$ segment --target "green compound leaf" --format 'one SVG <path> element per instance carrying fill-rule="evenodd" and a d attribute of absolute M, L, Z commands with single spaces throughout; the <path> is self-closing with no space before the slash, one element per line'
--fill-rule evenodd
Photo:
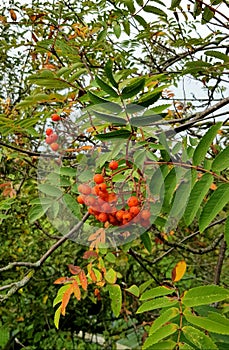
<path fill-rule="evenodd" d="M 139 297 L 140 293 L 138 286 L 134 285 L 132 285 L 132 286 L 124 290 L 132 294 L 137 297 Z"/>
<path fill-rule="evenodd" d="M 44 215 L 49 208 L 50 208 L 51 204 L 39 205 L 40 204 L 33 206 L 30 210 L 28 215 L 30 224 L 31 223 L 33 223 Z"/>
<path fill-rule="evenodd" d="M 120 313 L 122 304 L 122 294 L 120 286 L 116 284 L 112 285 L 110 285 L 108 286 L 109 294 L 111 301 L 111 308 L 116 318 L 117 317 L 118 317 Z"/>
<path fill-rule="evenodd" d="M 111 102 L 105 99 L 100 97 L 89 91 L 87 93 L 89 97 L 89 98 L 93 104 L 99 104 L 106 110 L 108 110 L 116 113 L 120 113 L 122 111 L 122 107 L 118 104 L 113 102 Z"/>
<path fill-rule="evenodd" d="M 167 17 L 167 14 L 162 10 L 156 7 L 149 5 L 146 6 L 142 9 L 146 12 L 152 13 L 157 15 Z"/>
<path fill-rule="evenodd" d="M 229 297 L 229 290 L 226 289 L 215 285 L 209 285 L 207 286 L 202 286 L 193 288 L 187 291 L 182 298 L 182 302 L 185 306 L 190 307 L 192 307 L 202 305 L 207 305 L 212 303 L 221 301 Z"/>
<path fill-rule="evenodd" d="M 172 0 L 170 8 L 170 10 L 173 10 L 180 5 L 181 1 L 182 0 Z"/>
<path fill-rule="evenodd" d="M 220 185 L 213 193 L 210 198 L 205 205 L 200 215 L 199 222 L 199 226 L 200 232 L 203 232 L 206 228 L 216 216 L 224 207 L 229 201 L 229 184 L 224 184 Z"/>
<path fill-rule="evenodd" d="M 126 123 L 127 123 L 125 119 L 112 115 L 103 113 L 96 111 L 93 109 L 90 110 L 94 113 L 94 114 L 96 117 L 100 119 L 108 122 L 117 124 L 122 125 L 126 125 Z"/>
<path fill-rule="evenodd" d="M 116 98 L 119 97 L 119 96 L 115 90 L 100 78 L 97 75 L 95 78 L 96 83 L 98 84 L 100 88 L 111 96 Z"/>
<path fill-rule="evenodd" d="M 203 160 L 204 160 L 205 156 L 209 149 L 209 148 L 217 133 L 217 132 L 222 125 L 222 122 L 218 122 L 210 128 L 207 132 L 202 138 L 195 150 L 193 156 L 193 164 L 196 165 L 200 165 Z"/>
<path fill-rule="evenodd" d="M 150 299 L 155 298 L 157 297 L 171 294 L 174 291 L 173 288 L 169 288 L 165 286 L 160 286 L 149 290 L 143 293 L 140 299 L 141 301 Z"/>
<path fill-rule="evenodd" d="M 144 303 L 138 308 L 137 313 L 141 313 L 161 308 L 174 306 L 178 305 L 178 301 L 171 298 L 165 297 L 160 297 L 162 298 L 157 298 L 153 300 L 148 301 Z"/>
<path fill-rule="evenodd" d="M 171 323 L 164 326 L 159 329 L 146 339 L 146 340 L 142 348 L 143 350 L 148 348 L 149 347 L 154 344 L 157 344 L 157 349 L 161 349 L 159 346 L 158 342 L 163 339 L 175 333 L 179 327 L 177 324 L 176 324 Z M 172 348 L 174 347 L 170 348 L 168 349 L 174 349 Z M 173 343 L 172 341 L 172 345 L 173 347 Z"/>
<path fill-rule="evenodd" d="M 157 114 L 151 114 L 153 115 L 149 115 L 135 116 L 130 119 L 130 124 L 137 127 L 142 126 L 152 125 L 156 122 L 161 121 L 165 114 L 161 115 Z"/>
<path fill-rule="evenodd" d="M 182 328 L 183 333 L 188 341 L 195 345 L 198 350 L 216 350 L 218 349 L 214 342 L 213 342 L 211 338 L 204 334 L 205 333 L 191 326 L 186 326 Z"/>
<path fill-rule="evenodd" d="M 40 184 L 38 187 L 39 191 L 46 194 L 47 196 L 58 197 L 62 196 L 63 193 L 62 192 L 59 188 L 49 184 Z"/>
<path fill-rule="evenodd" d="M 190 310 L 186 309 L 184 312 L 184 315 L 187 321 L 192 324 L 199 327 L 204 329 L 210 332 L 212 332 L 220 334 L 224 334 L 229 335 L 229 320 L 217 313 L 213 312 L 211 312 L 211 319 L 208 318 L 210 317 L 205 317 L 195 316 L 192 314 Z"/>
<path fill-rule="evenodd" d="M 123 88 L 122 92 L 121 93 L 123 98 L 125 99 L 130 98 L 136 95 L 144 88 L 145 82 L 145 78 L 138 78 L 133 80 L 130 84 Z"/>
<path fill-rule="evenodd" d="M 173 319 L 178 315 L 179 315 L 179 309 L 177 308 L 172 307 L 161 314 L 153 323 L 150 329 L 149 334 L 150 335 L 154 334 L 157 330 L 167 322 Z"/>
<path fill-rule="evenodd" d="M 95 135 L 96 138 L 102 141 L 106 141 L 116 139 L 128 139 L 130 137 L 131 133 L 130 131 L 125 129 L 120 129 L 122 130 L 118 130 L 104 134 Z"/>
<path fill-rule="evenodd" d="M 63 201 L 68 208 L 73 214 L 75 216 L 80 219 L 81 215 L 80 211 L 80 207 L 78 203 L 74 197 L 67 193 L 68 194 L 64 194 L 63 199 Z"/>
<path fill-rule="evenodd" d="M 59 306 L 59 307 L 56 311 L 54 317 L 54 324 L 57 329 L 59 329 L 59 323 L 61 311 L 61 306 Z"/>
<path fill-rule="evenodd" d="M 112 72 L 113 62 L 111 59 L 109 60 L 108 60 L 104 67 L 105 73 L 111 84 L 116 88 L 118 88 L 118 84 L 115 80 Z"/>
<path fill-rule="evenodd" d="M 227 147 L 219 153 L 214 160 L 212 164 L 212 170 L 215 171 L 223 171 L 225 169 L 229 168 L 229 147 Z"/>
<path fill-rule="evenodd" d="M 184 219 L 187 225 L 190 225 L 194 218 L 203 200 L 209 189 L 209 188 L 213 181 L 213 176 L 207 173 L 202 176 L 200 180 L 196 182 L 192 190 L 187 204 L 186 207 L 184 215 Z"/>

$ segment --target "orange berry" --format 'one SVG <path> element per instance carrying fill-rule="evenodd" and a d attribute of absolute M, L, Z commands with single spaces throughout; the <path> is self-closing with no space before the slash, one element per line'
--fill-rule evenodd
<path fill-rule="evenodd" d="M 111 213 L 112 212 L 112 208 L 109 204 L 105 202 L 102 206 L 102 211 L 106 213 Z"/>
<path fill-rule="evenodd" d="M 99 212 L 94 209 L 95 208 L 89 207 L 88 210 L 88 212 L 92 215 L 96 216 L 99 215 Z"/>
<path fill-rule="evenodd" d="M 91 189 L 89 185 L 85 184 L 80 184 L 78 187 L 78 191 L 83 194 L 88 195 L 91 193 Z"/>
<path fill-rule="evenodd" d="M 109 216 L 108 220 L 111 224 L 115 226 L 115 225 L 119 225 L 119 223 L 115 216 L 114 216 L 111 214 L 109 214 Z"/>
<path fill-rule="evenodd" d="M 58 138 L 58 135 L 54 133 L 50 134 L 48 137 L 47 136 L 45 141 L 47 144 L 51 144 L 56 142 Z"/>
<path fill-rule="evenodd" d="M 51 128 L 47 128 L 46 131 L 46 135 L 49 136 L 52 134 L 53 134 L 53 129 Z"/>
<path fill-rule="evenodd" d="M 80 195 L 77 197 L 77 202 L 80 204 L 84 204 L 85 202 L 84 201 L 84 197 Z"/>
<path fill-rule="evenodd" d="M 138 199 L 136 198 L 138 197 L 132 196 L 128 199 L 127 203 L 129 207 L 137 206 L 139 203 Z"/>
<path fill-rule="evenodd" d="M 116 213 L 116 217 L 118 221 L 122 221 L 123 220 L 123 216 L 125 212 L 124 210 L 118 210 Z"/>
<path fill-rule="evenodd" d="M 140 210 L 141 209 L 137 206 L 133 206 L 129 208 L 131 209 L 129 210 L 132 216 L 137 216 L 139 214 Z"/>
<path fill-rule="evenodd" d="M 104 177 L 100 174 L 95 174 L 93 179 L 96 184 L 100 184 L 104 182 Z"/>
<path fill-rule="evenodd" d="M 57 151 L 59 148 L 59 144 L 57 143 L 52 143 L 50 146 L 50 147 L 53 151 Z"/>
<path fill-rule="evenodd" d="M 107 187 L 106 183 L 100 183 L 98 186 L 100 191 L 105 192 Z"/>
<path fill-rule="evenodd" d="M 93 195 L 95 193 L 97 196 L 99 194 L 100 188 L 99 190 L 99 185 L 95 185 L 92 190 Z"/>
<path fill-rule="evenodd" d="M 101 222 L 105 222 L 108 221 L 108 215 L 105 213 L 100 213 L 98 216 L 98 220 Z"/>
<path fill-rule="evenodd" d="M 108 197 L 108 192 L 106 191 L 99 191 L 98 196 L 105 201 L 107 201 Z"/>
<path fill-rule="evenodd" d="M 51 117 L 52 121 L 58 122 L 57 121 L 61 120 L 61 117 L 57 114 L 55 113 L 51 115 Z"/>
<path fill-rule="evenodd" d="M 118 164 L 119 165 L 117 161 L 113 160 L 109 163 L 109 167 L 111 170 L 115 170 L 118 168 Z"/>
<path fill-rule="evenodd" d="M 142 219 L 144 220 L 148 220 L 149 219 L 151 215 L 149 210 L 142 210 L 141 214 L 140 214 Z"/>
<path fill-rule="evenodd" d="M 123 222 L 125 220 L 129 222 L 132 218 L 132 216 L 130 212 L 126 211 L 123 215 Z"/>
<path fill-rule="evenodd" d="M 109 193 L 108 198 L 108 202 L 116 202 L 117 200 L 117 196 L 114 192 L 110 192 L 112 193 Z"/>
<path fill-rule="evenodd" d="M 95 197 L 89 196 L 87 196 L 86 201 L 85 201 L 88 206 L 92 206 L 92 207 L 96 204 L 96 200 Z"/>

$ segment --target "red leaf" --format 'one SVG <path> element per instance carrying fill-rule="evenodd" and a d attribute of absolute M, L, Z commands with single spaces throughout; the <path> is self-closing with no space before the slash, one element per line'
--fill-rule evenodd
<path fill-rule="evenodd" d="M 65 284 L 63 283 L 68 282 L 72 280 L 71 278 L 67 277 L 61 277 L 59 278 L 52 283 L 57 284 Z"/>
<path fill-rule="evenodd" d="M 86 251 L 83 256 L 83 259 L 88 259 L 94 257 L 94 258 L 98 258 L 98 254 L 94 251 L 88 250 L 90 251 Z"/>
<path fill-rule="evenodd" d="M 80 273 L 81 269 L 79 266 L 75 266 L 72 264 L 68 264 L 68 266 L 70 273 L 74 275 L 78 275 Z"/>
<path fill-rule="evenodd" d="M 78 285 L 78 284 L 74 278 L 73 282 L 72 287 L 73 285 L 73 291 L 75 296 L 77 300 L 80 300 L 81 298 L 81 294 L 80 289 Z"/>
<path fill-rule="evenodd" d="M 70 297 L 73 292 L 73 285 L 72 284 L 68 286 L 70 287 L 65 291 L 65 293 L 63 295 L 61 307 L 61 313 L 64 317 L 65 315 L 66 307 L 70 299 Z"/>
<path fill-rule="evenodd" d="M 88 284 L 87 279 L 87 278 L 84 271 L 82 269 L 79 274 L 79 277 L 81 284 L 82 287 L 86 292 Z"/>

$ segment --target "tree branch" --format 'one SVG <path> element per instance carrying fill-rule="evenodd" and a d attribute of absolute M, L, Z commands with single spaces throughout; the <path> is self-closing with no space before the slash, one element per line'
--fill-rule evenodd
<path fill-rule="evenodd" d="M 63 244 L 66 240 L 71 238 L 82 226 L 85 221 L 86 221 L 90 214 L 86 213 L 80 222 L 79 222 L 65 235 L 58 240 L 55 244 L 50 247 L 48 251 L 37 261 L 35 263 L 29 262 L 14 262 L 10 263 L 6 266 L 0 269 L 0 273 L 8 270 L 14 267 L 15 266 L 21 266 L 28 267 L 32 268 L 22 279 L 14 283 L 1 287 L 0 291 L 5 289 L 10 288 L 7 294 L 5 295 L 0 295 L 0 302 L 6 300 L 11 296 L 17 292 L 18 290 L 26 285 L 34 275 L 36 269 L 40 268 L 43 264 L 54 251 Z"/>
<path fill-rule="evenodd" d="M 220 277 L 222 269 L 223 263 L 225 256 L 227 245 L 225 240 L 223 240 L 220 247 L 220 252 L 218 258 L 217 264 L 216 266 L 214 280 L 214 284 L 218 285 L 220 282 Z"/>

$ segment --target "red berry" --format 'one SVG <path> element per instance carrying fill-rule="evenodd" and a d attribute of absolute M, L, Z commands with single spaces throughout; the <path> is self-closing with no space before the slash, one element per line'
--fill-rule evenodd
<path fill-rule="evenodd" d="M 139 202 L 137 198 L 138 197 L 133 196 L 129 198 L 127 202 L 127 203 L 129 207 L 137 206 L 139 203 Z"/>
<path fill-rule="evenodd" d="M 100 213 L 98 216 L 98 220 L 101 222 L 106 222 L 108 219 L 108 215 L 105 213 Z"/>
<path fill-rule="evenodd" d="M 46 135 L 49 136 L 52 134 L 53 134 L 53 129 L 51 128 L 47 128 L 46 131 Z"/>
<path fill-rule="evenodd" d="M 84 197 L 80 195 L 77 197 L 77 202 L 80 204 L 84 204 Z"/>
<path fill-rule="evenodd" d="M 131 209 L 129 210 L 132 216 L 135 216 L 139 214 L 140 210 L 141 209 L 137 206 L 133 206 L 129 208 Z"/>
<path fill-rule="evenodd" d="M 57 143 L 52 143 L 50 146 L 50 147 L 53 151 L 57 151 L 59 148 L 59 144 Z"/>
<path fill-rule="evenodd" d="M 100 174 L 95 174 L 93 179 L 96 184 L 100 184 L 104 182 L 104 177 Z"/>
<path fill-rule="evenodd" d="M 57 114 L 55 113 L 51 115 L 51 117 L 52 121 L 58 122 L 57 121 L 61 120 L 61 117 Z"/>
<path fill-rule="evenodd" d="M 58 138 L 58 135 L 54 133 L 50 134 L 48 137 L 47 136 L 45 141 L 46 143 L 51 145 L 51 144 L 56 142 Z"/>
<path fill-rule="evenodd" d="M 78 187 L 78 191 L 83 194 L 88 195 L 91 193 L 91 189 L 89 185 L 85 184 L 80 184 Z"/>
<path fill-rule="evenodd" d="M 98 185 L 100 191 L 105 192 L 107 187 L 105 183 L 102 183 Z"/>
<path fill-rule="evenodd" d="M 117 161 L 113 160 L 109 163 L 109 167 L 111 170 L 115 170 L 118 168 L 118 164 L 119 165 Z"/>

